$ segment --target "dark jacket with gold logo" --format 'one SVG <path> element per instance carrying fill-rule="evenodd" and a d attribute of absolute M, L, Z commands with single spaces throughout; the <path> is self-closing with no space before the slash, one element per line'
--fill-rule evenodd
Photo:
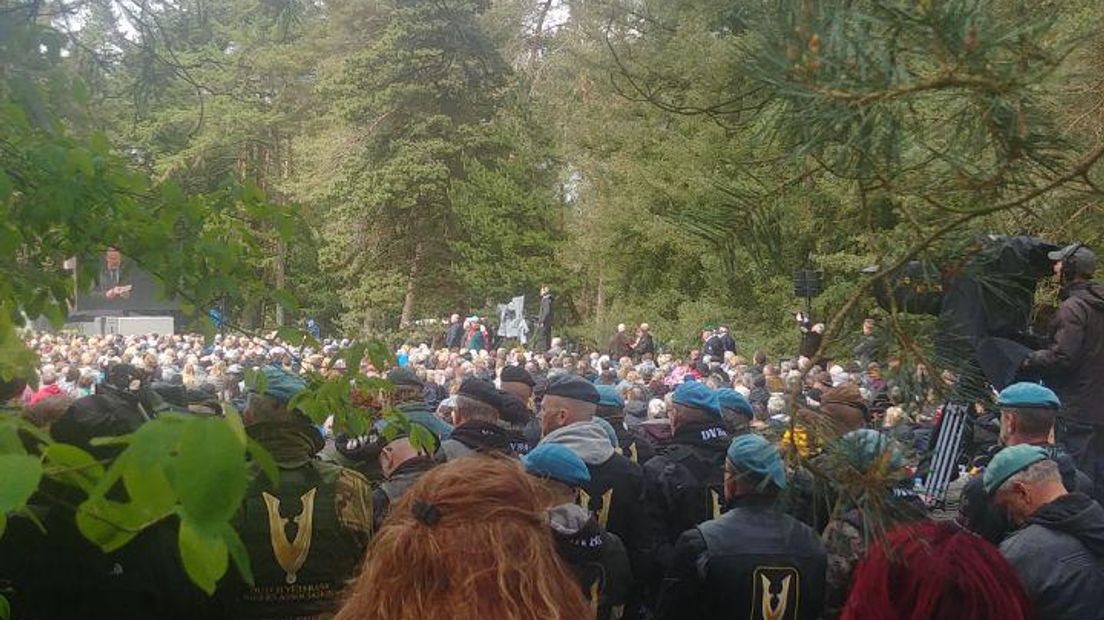
<path fill-rule="evenodd" d="M 818 618 L 823 613 L 826 566 L 826 551 L 814 531 L 803 523 L 774 510 L 770 499 L 754 496 L 733 501 L 728 512 L 683 533 L 676 545 L 671 567 L 662 585 L 657 606 L 656 620 L 691 618 L 699 620 L 725 619 L 737 617 L 755 620 L 802 620 Z"/>
<path fill-rule="evenodd" d="M 274 486 L 263 474 L 258 476 L 248 491 L 235 523 L 249 555 L 256 585 L 251 587 L 232 579 L 220 591 L 228 618 L 304 618 L 327 617 L 336 611 L 339 596 L 358 571 L 372 531 L 372 493 L 367 479 L 354 471 L 313 458 L 323 443 L 315 428 L 306 423 L 263 423 L 249 427 L 247 432 L 271 453 L 279 468 L 279 484 Z"/>

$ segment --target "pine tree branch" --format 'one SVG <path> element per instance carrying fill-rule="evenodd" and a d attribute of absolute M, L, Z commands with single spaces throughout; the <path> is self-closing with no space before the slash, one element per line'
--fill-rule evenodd
<path fill-rule="evenodd" d="M 876 102 L 896 99 L 915 93 L 953 88 L 961 88 L 983 91 L 990 94 L 998 94 L 1008 92 L 1013 84 L 978 76 L 956 74 L 953 70 L 941 75 L 894 88 L 863 93 L 837 89 L 814 88 L 813 92 L 829 98 L 841 101 L 853 107 L 858 107 Z"/>

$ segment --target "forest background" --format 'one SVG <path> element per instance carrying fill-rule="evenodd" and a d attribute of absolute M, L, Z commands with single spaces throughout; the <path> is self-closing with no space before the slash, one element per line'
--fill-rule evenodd
<path fill-rule="evenodd" d="M 161 266 L 200 323 L 205 307 L 219 306 L 242 327 L 259 329 L 316 319 L 326 334 L 396 336 L 423 318 L 486 312 L 521 293 L 535 310 L 540 284 L 557 292 L 558 330 L 585 344 L 604 344 L 616 323 L 649 322 L 663 345 L 684 349 L 706 324 L 730 324 L 743 350 L 793 351 L 796 341 L 792 272 L 807 266 L 823 273 L 825 289 L 812 306 L 818 321 L 836 316 L 844 334 L 875 307 L 860 270 L 910 257 L 951 262 L 978 233 L 1032 234 L 1099 247 L 1104 227 L 1096 162 L 1104 128 L 1104 52 L 1094 1 L 767 2 L 607 0 L 142 0 L 2 1 L 5 20 L 28 19 L 55 38 L 39 46 L 40 72 L 75 102 L 57 115 L 74 140 L 95 140 L 164 196 L 195 206 L 194 232 L 207 242 L 188 249 L 193 260 Z M 142 257 L 157 242 L 133 237 L 125 252 Z M 931 321 L 905 319 L 904 330 L 923 340 Z M 213 268 L 234 261 L 227 247 L 245 244 L 232 272 Z M 19 63 L 8 59 L 7 77 L 18 76 Z M 179 222 L 161 232 L 181 234 Z"/>

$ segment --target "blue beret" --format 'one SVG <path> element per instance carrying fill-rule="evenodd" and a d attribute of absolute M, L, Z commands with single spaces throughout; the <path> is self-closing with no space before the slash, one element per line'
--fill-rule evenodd
<path fill-rule="evenodd" d="M 1039 384 L 1027 382 L 1019 382 L 1007 387 L 999 393 L 997 403 L 1000 407 L 1028 407 L 1061 409 L 1061 402 L 1053 391 Z"/>
<path fill-rule="evenodd" d="M 600 400 L 597 405 L 608 407 L 624 407 L 624 401 L 613 385 L 596 385 Z"/>
<path fill-rule="evenodd" d="M 753 434 L 746 434 L 737 437 L 733 440 L 728 449 L 726 455 L 728 461 L 736 469 L 753 473 L 772 483 L 780 489 L 785 489 L 787 485 L 785 470 L 777 448 L 761 436 Z"/>
<path fill-rule="evenodd" d="M 856 470 L 865 473 L 871 470 L 884 459 L 890 472 L 899 470 L 904 466 L 905 461 L 900 449 L 896 443 L 877 431 L 870 429 L 859 429 L 845 434 L 841 439 L 836 449 L 842 452 Z"/>
<path fill-rule="evenodd" d="M 542 443 L 521 458 L 522 463 L 529 474 L 558 481 L 573 487 L 577 487 L 590 480 L 590 474 L 585 464 L 579 456 L 563 445 L 552 443 Z"/>
<path fill-rule="evenodd" d="M 294 397 L 305 389 L 306 385 L 305 381 L 301 378 L 273 365 L 265 365 L 262 370 L 265 379 L 264 394 L 286 404 Z"/>
<path fill-rule="evenodd" d="M 716 393 L 698 381 L 689 381 L 679 385 L 674 392 L 672 399 L 677 404 L 702 410 L 720 418 L 720 408 Z"/>
<path fill-rule="evenodd" d="M 1044 448 L 1027 444 L 1020 444 L 1003 449 L 994 456 L 985 469 L 983 476 L 983 484 L 986 492 L 992 494 L 1011 477 L 1038 462 L 1049 458 Z"/>
<path fill-rule="evenodd" d="M 721 410 L 731 410 L 749 417 L 753 417 L 754 413 L 748 400 L 740 393 L 730 388 L 721 388 L 715 391 L 718 403 Z"/>
<path fill-rule="evenodd" d="M 600 402 L 599 392 L 592 383 L 574 375 L 564 374 L 550 380 L 543 396 L 556 396 L 596 404 Z"/>

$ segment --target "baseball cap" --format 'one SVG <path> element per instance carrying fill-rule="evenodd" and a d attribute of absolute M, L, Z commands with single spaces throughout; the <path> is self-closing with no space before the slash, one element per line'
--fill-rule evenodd
<path fill-rule="evenodd" d="M 1048 258 L 1053 261 L 1062 261 L 1067 260 L 1076 266 L 1078 272 L 1085 274 L 1092 274 L 1096 269 L 1098 261 L 1097 256 L 1087 247 L 1079 243 L 1074 243 L 1060 249 L 1048 253 Z"/>

